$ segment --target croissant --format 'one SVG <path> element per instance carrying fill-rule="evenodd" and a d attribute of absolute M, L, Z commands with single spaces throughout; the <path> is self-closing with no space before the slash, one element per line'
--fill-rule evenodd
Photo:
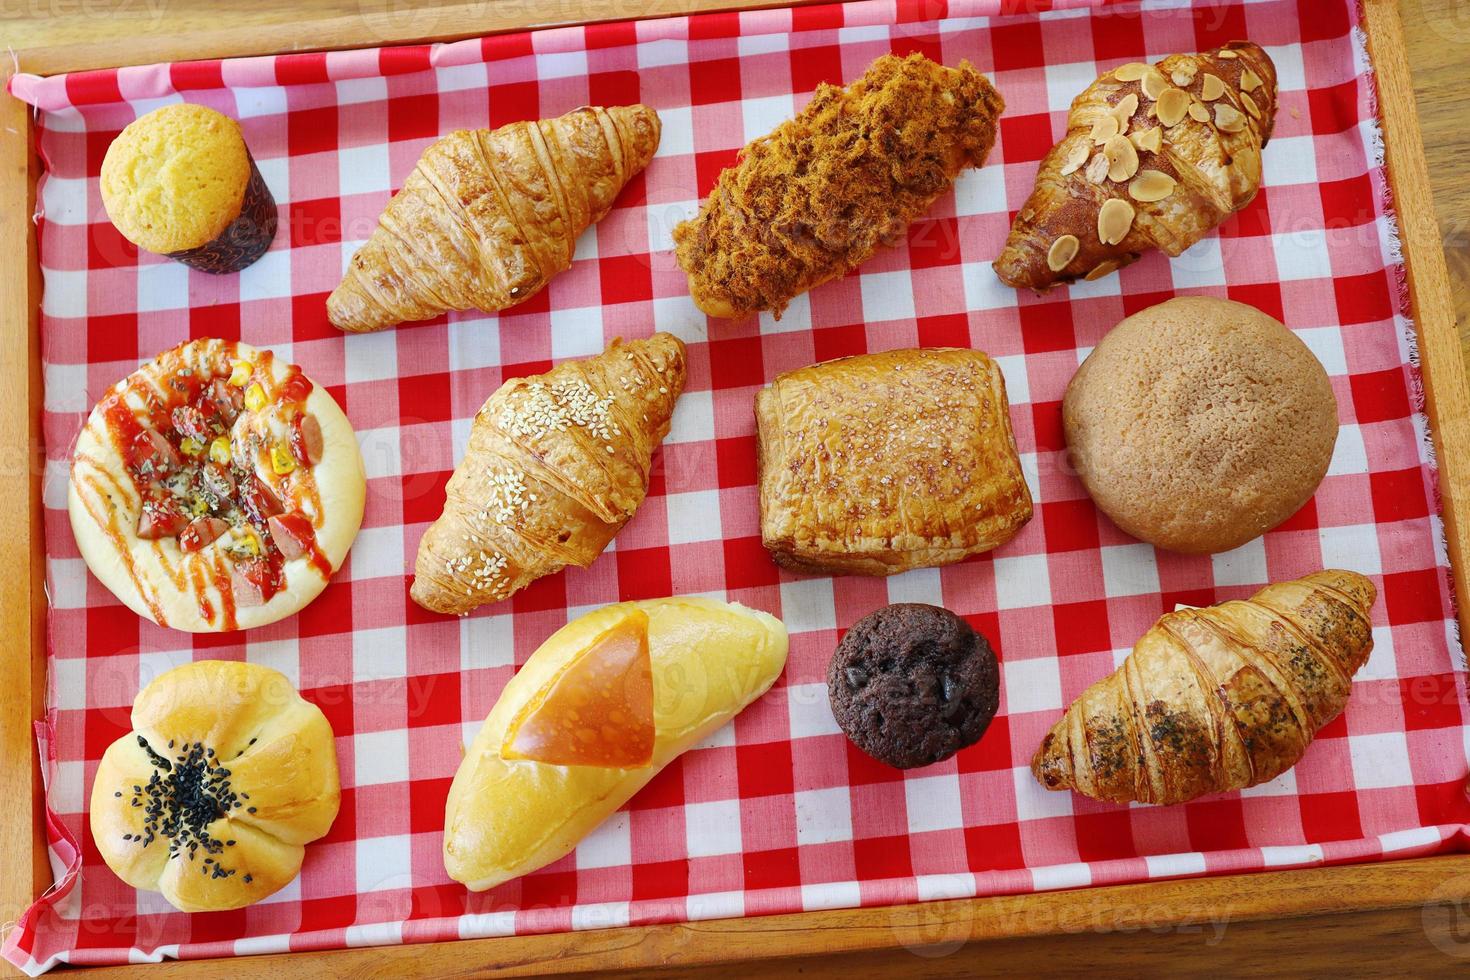
<path fill-rule="evenodd" d="M 1071 103 L 1066 135 L 1042 160 L 1033 191 L 1014 220 L 1005 247 L 993 265 L 1000 280 L 1014 287 L 1045 290 L 1059 283 L 1097 279 L 1133 262 L 1149 247 L 1175 257 L 1254 199 L 1261 180 L 1261 152 L 1271 133 L 1277 102 L 1276 74 L 1272 61 L 1257 44 L 1233 41 L 1206 53 L 1170 55 L 1154 66 L 1133 62 L 1104 73 Z"/>
<path fill-rule="evenodd" d="M 915 53 L 904 58 L 888 55 L 877 58 L 862 77 L 845 89 L 823 84 L 800 114 L 744 148 L 739 164 L 723 171 L 698 216 L 675 227 L 676 259 L 687 275 L 694 303 L 710 317 L 738 318 L 771 309 L 778 317 L 794 296 L 844 274 L 869 258 L 880 245 L 901 242 L 907 225 L 925 212 L 965 166 L 982 164 L 992 145 L 1004 100 L 984 77 L 966 61 L 951 69 Z"/>
<path fill-rule="evenodd" d="M 646 105 L 581 108 L 555 119 L 512 123 L 496 130 L 456 130 L 428 147 L 396 196 L 391 199 L 370 239 L 354 254 L 344 279 L 327 300 L 329 320 L 340 329 L 355 332 L 377 330 L 406 321 L 426 319 L 448 310 L 479 309 L 489 313 L 520 303 L 541 290 L 552 277 L 570 266 L 579 234 L 606 214 L 621 189 L 647 165 L 660 142 L 659 116 Z"/>
<path fill-rule="evenodd" d="M 546 374 L 509 380 L 487 399 L 473 422 L 466 454 L 447 484 L 445 509 L 420 540 L 411 597 L 420 605 L 434 612 L 464 614 L 484 603 L 503 600 L 539 578 L 569 565 L 588 566 L 633 515 L 647 493 L 652 454 L 669 430 L 674 405 L 685 383 L 685 349 L 680 339 L 659 332 L 648 339 L 626 343 L 615 339 L 603 353 L 584 360 L 565 361 Z"/>
<path fill-rule="evenodd" d="M 1365 663 L 1373 647 L 1370 614 L 1377 593 L 1368 578 L 1349 571 L 1327 570 L 1264 588 L 1249 600 L 1167 613 L 1141 637 L 1120 669 L 1085 690 L 1044 738 L 1030 765 L 1037 780 L 1048 789 L 1070 788 L 1094 799 L 1169 805 L 1267 782 L 1298 762 L 1318 730 L 1340 714 L 1350 694 L 1352 675 Z"/>

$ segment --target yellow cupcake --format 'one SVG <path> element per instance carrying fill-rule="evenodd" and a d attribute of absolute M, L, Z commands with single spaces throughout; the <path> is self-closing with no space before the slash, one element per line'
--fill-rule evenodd
<path fill-rule="evenodd" d="M 257 258 L 269 245 L 276 226 L 275 204 L 254 166 L 237 122 L 201 104 L 173 104 L 151 112 L 128 125 L 109 147 L 101 168 L 100 192 L 110 220 L 126 238 L 145 250 L 167 255 L 212 272 L 235 271 Z"/>

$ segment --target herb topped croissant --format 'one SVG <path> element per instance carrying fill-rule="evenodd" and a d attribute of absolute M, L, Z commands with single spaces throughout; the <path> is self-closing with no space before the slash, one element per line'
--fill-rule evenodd
<path fill-rule="evenodd" d="M 1250 599 L 1199 609 L 1185 608 L 1165 615 L 1141 637 L 1120 669 L 1086 689 L 1045 736 L 1031 763 L 1033 774 L 1046 789 L 1071 789 L 1096 800 L 1172 804 L 1268 782 L 1300 761 L 1317 732 L 1344 711 L 1354 677 L 1373 649 L 1371 614 L 1377 591 L 1366 577 L 1350 571 L 1326 570 L 1263 588 Z"/>
<path fill-rule="evenodd" d="M 1095 280 L 1137 260 L 1142 252 L 1155 247 L 1175 257 L 1253 200 L 1261 180 L 1261 152 L 1271 133 L 1276 107 L 1276 74 L 1271 60 L 1259 46 L 1248 42 L 1234 42 L 1201 54 L 1172 54 L 1155 65 L 1127 63 L 1102 75 L 1071 103 L 1067 134 L 1042 160 L 1033 191 L 1014 220 L 1006 245 L 993 266 L 999 278 L 1008 285 L 1043 290 L 1078 279 Z"/>

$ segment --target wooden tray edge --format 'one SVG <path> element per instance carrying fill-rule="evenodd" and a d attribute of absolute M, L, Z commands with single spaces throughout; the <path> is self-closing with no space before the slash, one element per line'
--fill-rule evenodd
<path fill-rule="evenodd" d="M 1061 892 L 578 932 L 306 953 L 328 971 L 349 976 L 393 968 L 482 975 L 521 975 L 701 965 L 932 945 L 938 935 L 942 942 L 1037 937 L 1080 931 L 1131 930 L 1199 921 L 1199 908 L 1240 921 L 1400 909 L 1440 899 L 1470 898 L 1470 854 L 1431 858 L 1104 887 Z M 0 96 L 0 248 L 27 261 L 2 263 L 0 296 L 23 298 L 0 304 L 0 380 L 10 394 L 0 404 L 0 515 L 21 532 L 0 541 L 0 557 L 30 574 L 10 577 L 0 597 L 0 635 L 24 640 L 0 648 L 0 751 L 6 759 L 29 758 L 30 767 L 0 766 L 0 799 L 29 795 L 33 805 L 0 811 L 0 867 L 32 869 L 32 875 L 6 875 L 0 887 L 0 923 L 9 923 L 51 881 L 41 826 L 42 787 L 31 719 L 41 716 L 45 686 L 44 546 L 42 537 L 39 342 L 40 277 L 32 222 L 36 169 L 28 108 L 5 93 Z M 1470 529 L 1458 519 L 1470 504 L 1470 386 L 1460 354 L 1447 271 L 1433 208 L 1401 25 L 1395 0 L 1363 0 L 1364 20 L 1377 77 L 1390 181 L 1395 197 L 1426 388 L 1426 409 L 1436 441 L 1445 525 L 1457 594 L 1466 597 Z M 279 50 L 279 40 L 262 29 L 210 48 L 201 43 L 217 36 L 171 38 L 130 63 L 193 57 L 206 50 L 222 57 Z M 424 34 L 350 35 L 352 18 L 309 22 L 300 31 L 322 49 L 425 40 Z M 22 70 L 48 73 L 107 65 L 106 49 L 78 46 L 19 53 Z M 461 37 L 524 28 L 530 24 L 477 3 L 465 5 Z M 299 952 L 235 959 L 232 976 L 275 976 L 301 962 Z M 792 5 L 793 1 L 675 0 L 666 14 L 759 6 Z M 148 965 L 173 977 L 214 977 L 219 964 L 199 960 Z M 587 0 L 583 23 L 622 16 L 616 0 Z M 135 967 L 90 969 L 99 978 Z M 3 975 L 20 974 L 0 963 Z"/>

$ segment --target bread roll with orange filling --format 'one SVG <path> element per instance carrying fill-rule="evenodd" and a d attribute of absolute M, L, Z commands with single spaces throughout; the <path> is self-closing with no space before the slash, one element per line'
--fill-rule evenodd
<path fill-rule="evenodd" d="M 558 860 L 682 752 L 705 739 L 769 689 L 785 665 L 788 641 L 785 626 L 767 613 L 703 598 L 671 598 L 615 604 L 582 616 L 550 636 L 506 686 L 460 766 L 446 800 L 444 863 L 449 875 L 476 892 L 487 889 Z"/>

